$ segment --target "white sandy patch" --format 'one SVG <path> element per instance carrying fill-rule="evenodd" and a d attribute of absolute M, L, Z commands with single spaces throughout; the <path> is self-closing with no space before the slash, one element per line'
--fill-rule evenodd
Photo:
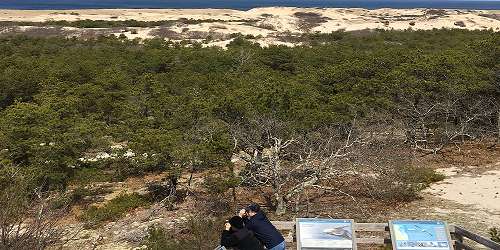
<path fill-rule="evenodd" d="M 0 21 L 23 21 L 42 22 L 50 20 L 63 20 L 72 21 L 89 19 L 94 20 L 122 20 L 155 21 L 187 19 L 197 20 L 200 22 L 188 23 L 179 22 L 168 29 L 182 34 L 184 39 L 199 39 L 200 34 L 191 33 L 195 37 L 190 37 L 190 32 L 210 32 L 225 35 L 236 33 L 258 37 L 257 42 L 265 46 L 275 44 L 292 45 L 296 44 L 279 41 L 276 36 L 285 33 L 299 34 L 306 32 L 300 28 L 303 22 L 312 22 L 307 18 L 301 19 L 296 16 L 296 12 L 317 13 L 321 19 L 315 23 L 306 23 L 305 27 L 310 28 L 310 32 L 328 33 L 340 30 L 353 31 L 371 29 L 405 30 L 410 28 L 416 30 L 425 30 L 445 28 L 474 29 L 491 29 L 500 32 L 500 20 L 496 20 L 494 16 L 488 17 L 483 15 L 500 14 L 500 10 L 483 11 L 479 10 L 439 10 L 417 9 L 380 9 L 372 10 L 357 8 L 348 9 L 342 8 L 322 8 L 267 7 L 269 8 L 257 8 L 246 11 L 223 9 L 115 9 L 79 10 L 0 10 Z M 130 27 L 127 29 L 136 29 L 138 34 L 122 33 L 131 39 L 139 38 L 144 39 L 153 37 L 150 32 L 155 27 L 145 28 L 139 28 Z M 225 39 L 217 39 L 208 45 L 226 44 L 230 41 Z M 81 34 L 85 31 L 91 29 L 82 29 Z M 4 33 L 9 31 L 3 28 Z"/>
<path fill-rule="evenodd" d="M 478 176 L 453 176 L 441 182 L 431 186 L 432 187 L 426 191 L 441 198 L 442 198 L 454 201 L 458 203 L 477 206 L 476 207 L 496 212 L 500 215 L 500 170 L 492 170 L 481 174 Z"/>

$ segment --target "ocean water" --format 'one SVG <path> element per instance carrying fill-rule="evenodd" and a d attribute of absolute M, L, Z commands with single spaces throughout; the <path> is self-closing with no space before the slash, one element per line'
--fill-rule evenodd
<path fill-rule="evenodd" d="M 0 0 L 0 9 L 31 9 L 35 10 L 48 9 L 92 9 L 115 8 L 220 8 L 245 10 L 258 7 L 279 6 L 310 7 L 317 7 L 324 8 L 328 7 L 347 8 L 354 8 L 354 7 L 371 9 L 382 8 L 436 8 L 459 9 L 481 9 L 496 10 L 500 9 L 500 0 L 419 0 L 324 0 Z"/>

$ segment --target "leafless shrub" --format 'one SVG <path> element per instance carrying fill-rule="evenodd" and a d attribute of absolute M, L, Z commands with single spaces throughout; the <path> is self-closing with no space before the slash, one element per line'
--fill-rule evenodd
<path fill-rule="evenodd" d="M 116 33 L 121 33 L 122 30 L 119 28 L 101 28 L 97 29 L 83 28 L 84 29 L 79 29 L 71 32 L 71 33 L 68 32 L 67 36 L 76 36 L 82 39 L 93 39 L 102 36 L 108 36 L 112 35 Z"/>
<path fill-rule="evenodd" d="M 36 37 L 64 37 L 68 35 L 68 32 L 61 27 L 29 27 L 25 29 L 20 28 L 22 27 L 11 26 L 9 27 L 8 26 L 0 28 L 0 36 L 27 35 L 25 36 Z"/>
<path fill-rule="evenodd" d="M 286 32 L 278 34 L 275 36 L 278 41 L 284 42 L 295 43 L 304 42 L 306 39 L 300 34 L 288 32 Z"/>
<path fill-rule="evenodd" d="M 309 32 L 312 28 L 316 27 L 323 23 L 327 22 L 330 18 L 322 16 L 321 14 L 313 12 L 298 12 L 294 13 L 294 15 L 298 19 L 298 23 L 299 29 L 305 32 Z"/>
<path fill-rule="evenodd" d="M 417 150 L 431 154 L 440 152 L 446 145 L 453 144 L 457 145 L 467 140 L 478 139 L 486 135 L 492 134 L 496 132 L 491 120 L 496 115 L 495 101 L 484 99 L 473 100 L 469 97 L 457 98 L 424 103 L 420 102 L 414 102 L 406 99 L 397 110 L 405 123 L 407 138 L 407 143 L 410 143 Z"/>
<path fill-rule="evenodd" d="M 191 32 L 187 32 L 187 35 L 186 33 L 185 38 L 194 39 L 206 39 L 210 34 L 210 32 L 200 31 L 189 31 Z"/>
<path fill-rule="evenodd" d="M 38 188 L 33 189 L 28 181 L 27 183 L 15 168 L 6 168 L 1 171 L 1 177 L 2 181 L 10 181 L 6 183 L 2 183 L 0 193 L 0 249 L 43 249 L 51 245 L 60 245 L 65 243 L 62 239 L 69 239 L 68 233 L 56 226 L 58 221 L 66 210 L 66 203 L 57 196 L 49 196 Z"/>
<path fill-rule="evenodd" d="M 454 25 L 457 26 L 462 27 L 466 27 L 466 25 L 464 21 L 458 21 L 454 22 Z"/>
<path fill-rule="evenodd" d="M 425 11 L 426 16 L 427 15 L 440 16 L 445 16 L 447 13 L 447 11 L 442 9 L 429 9 Z"/>
<path fill-rule="evenodd" d="M 226 29 L 228 28 L 224 25 L 212 25 L 211 28 L 216 29 Z"/>
<path fill-rule="evenodd" d="M 33 37 L 63 37 L 67 35 L 67 32 L 61 27 L 32 27 L 27 29 L 21 34 Z"/>
<path fill-rule="evenodd" d="M 167 27 L 161 27 L 158 29 L 152 30 L 150 33 L 150 35 L 162 38 L 164 39 L 179 40 L 183 38 L 182 34 L 178 33 L 179 32 L 174 31 Z"/>
<path fill-rule="evenodd" d="M 478 15 L 480 16 L 493 19 L 496 20 L 500 20 L 500 14 L 492 13 L 482 13 Z"/>
<path fill-rule="evenodd" d="M 269 23 L 260 23 L 255 26 L 262 29 L 272 30 L 275 31 L 276 29 L 277 28 L 273 25 Z"/>
<path fill-rule="evenodd" d="M 328 127 L 306 135 L 302 135 L 286 132 L 290 129 L 286 122 L 267 117 L 263 117 L 246 124 L 233 127 L 233 135 L 236 142 L 241 141 L 243 148 L 252 148 L 253 152 L 249 152 L 253 155 L 250 163 L 242 174 L 244 181 L 247 185 L 257 185 L 271 188 L 275 201 L 276 213 L 280 215 L 286 212 L 286 203 L 309 187 L 323 188 L 320 184 L 322 180 L 335 178 L 339 174 L 338 163 L 346 159 L 358 145 L 364 142 L 353 123 Z"/>

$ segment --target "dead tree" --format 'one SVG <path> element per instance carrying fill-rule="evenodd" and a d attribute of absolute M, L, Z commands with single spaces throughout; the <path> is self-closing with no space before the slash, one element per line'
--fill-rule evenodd
<path fill-rule="evenodd" d="M 348 157 L 355 147 L 363 142 L 360 137 L 354 123 L 342 126 L 334 126 L 303 134 L 288 132 L 290 128 L 283 122 L 268 118 L 263 118 L 251 122 L 245 129 L 233 129 L 235 138 L 241 138 L 245 145 L 249 146 L 253 152 L 249 166 L 243 174 L 244 182 L 252 185 L 269 187 L 273 194 L 277 215 L 286 213 L 286 203 L 309 187 L 329 189 L 320 185 L 322 180 L 330 179 L 337 175 L 336 163 L 340 160 Z"/>
<path fill-rule="evenodd" d="M 19 172 L 14 170 L 9 173 L 3 173 L 5 178 L 9 179 L 10 183 L 4 183 L 0 191 L 0 249 L 44 249 L 48 246 L 53 245 L 61 245 L 70 240 L 78 232 L 72 232 L 63 229 L 57 224 L 62 215 L 66 211 L 65 206 L 55 208 L 54 201 L 59 198 L 42 192 L 40 188 L 33 189 L 19 181 Z"/>
<path fill-rule="evenodd" d="M 473 140 L 488 132 L 488 121 L 496 112 L 492 106 L 490 101 L 486 99 L 476 99 L 461 97 L 463 98 L 445 98 L 447 99 L 431 102 L 415 102 L 405 99 L 398 109 L 400 115 L 405 122 L 406 126 L 407 143 L 410 143 L 414 148 L 427 154 L 435 154 L 441 151 L 445 146 L 456 143 L 462 143 L 466 140 Z"/>

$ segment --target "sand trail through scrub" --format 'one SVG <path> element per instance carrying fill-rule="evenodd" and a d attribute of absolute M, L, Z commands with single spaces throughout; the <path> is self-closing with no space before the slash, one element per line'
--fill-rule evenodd
<path fill-rule="evenodd" d="M 487 171 L 477 175 L 473 175 L 467 173 L 459 175 L 453 175 L 443 181 L 431 186 L 432 187 L 426 191 L 444 199 L 449 200 L 466 205 L 471 205 L 480 209 L 484 209 L 492 212 L 500 216 L 500 167 L 496 165 L 496 169 Z"/>

